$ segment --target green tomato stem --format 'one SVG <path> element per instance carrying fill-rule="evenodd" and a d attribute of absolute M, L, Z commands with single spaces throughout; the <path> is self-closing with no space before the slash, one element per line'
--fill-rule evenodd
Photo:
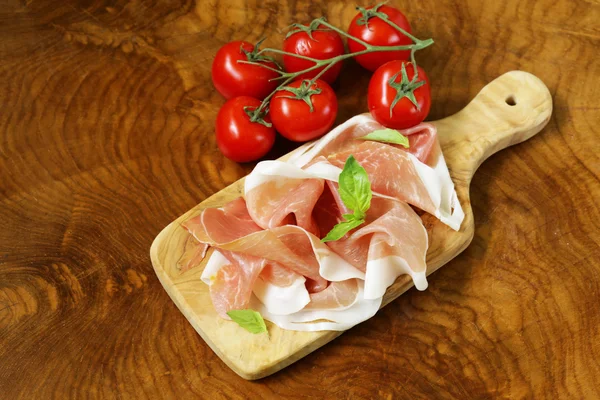
<path fill-rule="evenodd" d="M 414 55 L 416 51 L 427 47 L 435 42 L 431 39 L 422 40 L 417 38 L 386 18 L 380 18 L 391 26 L 411 39 L 414 44 L 395 46 L 375 46 L 355 37 L 327 22 L 323 19 L 319 19 L 319 24 L 324 26 L 351 40 L 355 41 L 365 47 L 363 50 L 351 53 L 347 53 L 328 59 L 321 60 L 277 49 L 269 48 L 262 49 L 256 54 L 267 52 L 295 57 L 313 62 L 315 65 L 300 71 L 294 72 L 285 72 L 257 62 L 241 60 L 237 62 L 248 64 L 255 65 L 271 70 L 281 75 L 271 80 L 284 80 L 281 84 L 263 100 L 261 104 L 254 112 L 251 121 L 255 122 L 269 103 L 270 100 L 276 92 L 299 76 L 313 71 L 320 68 L 324 67 L 314 78 L 310 80 L 311 84 L 315 83 L 324 73 L 337 63 L 346 59 L 374 52 L 382 52 L 411 50 L 411 62 L 414 68 L 415 78 L 417 78 L 417 67 Z"/>
<path fill-rule="evenodd" d="M 403 29 L 393 22 L 391 21 L 387 18 L 379 18 L 403 34 L 409 38 L 416 44 L 420 42 L 422 41 Z"/>
<path fill-rule="evenodd" d="M 246 64 L 258 66 L 264 68 L 278 73 L 282 75 L 286 73 L 285 72 L 281 70 L 274 68 L 264 64 L 252 61 L 240 60 L 237 61 L 237 62 L 242 64 Z"/>
<path fill-rule="evenodd" d="M 344 31 L 332 25 L 325 21 L 324 21 L 320 23 L 322 24 L 342 35 L 348 38 L 361 44 L 367 48 L 371 47 L 371 45 L 364 41 L 351 35 Z"/>
<path fill-rule="evenodd" d="M 320 60 L 314 58 L 298 54 L 292 53 L 277 49 L 269 48 L 265 48 L 258 52 L 258 54 L 260 54 L 264 52 L 268 52 L 285 55 L 292 56 L 298 58 L 304 59 L 310 61 L 316 62 Z"/>
<path fill-rule="evenodd" d="M 292 81 L 295 77 L 294 75 L 293 77 L 289 77 L 283 82 L 263 100 L 260 106 L 254 111 L 254 115 L 251 119 L 251 122 L 256 122 L 252 119 L 256 119 L 269 103 L 270 100 L 273 96 L 278 90 L 280 88 L 286 85 Z"/>
<path fill-rule="evenodd" d="M 310 80 L 311 84 L 315 83 L 317 79 L 318 79 L 324 74 L 332 67 L 338 62 L 331 62 L 324 68 L 314 77 Z"/>

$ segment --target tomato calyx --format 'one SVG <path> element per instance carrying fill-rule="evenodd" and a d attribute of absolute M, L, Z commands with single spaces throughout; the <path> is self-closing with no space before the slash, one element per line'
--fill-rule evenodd
<path fill-rule="evenodd" d="M 265 55 L 261 53 L 262 51 L 258 49 L 262 43 L 266 40 L 266 37 L 259 40 L 254 46 L 252 51 L 245 50 L 242 44 L 240 47 L 240 52 L 246 56 L 248 62 L 253 63 L 267 62 L 271 62 L 275 64 L 280 70 L 282 69 L 278 62 L 272 57 Z"/>
<path fill-rule="evenodd" d="M 308 35 L 310 39 L 315 40 L 311 34 L 315 31 L 325 31 L 330 29 L 318 29 L 322 21 L 326 21 L 325 17 L 321 17 L 313 20 L 308 26 L 302 24 L 296 23 L 291 24 L 289 27 L 291 30 L 287 34 L 285 38 L 286 39 L 293 35 L 297 33 L 304 32 Z"/>
<path fill-rule="evenodd" d="M 251 122 L 256 123 L 263 125 L 268 128 L 272 127 L 272 123 L 265 121 L 264 118 L 268 113 L 268 108 L 254 107 L 250 106 L 246 106 L 242 109 L 249 117 Z"/>
<path fill-rule="evenodd" d="M 418 80 L 418 76 L 416 68 L 413 63 L 412 65 L 415 73 L 412 79 L 410 81 L 405 67 L 406 63 L 402 63 L 401 71 L 393 75 L 388 81 L 389 86 L 396 90 L 396 95 L 390 107 L 390 116 L 391 118 L 393 109 L 398 102 L 403 98 L 408 98 L 415 107 L 420 111 L 420 107 L 413 92 L 420 87 L 426 84 L 426 80 Z M 401 82 L 394 82 L 400 73 L 402 76 Z"/>
<path fill-rule="evenodd" d="M 388 16 L 384 13 L 377 10 L 386 3 L 380 3 L 369 9 L 363 7 L 357 6 L 356 8 L 363 16 L 355 22 L 359 25 L 366 25 L 368 29 L 368 20 L 374 17 L 378 17 L 382 19 L 387 20 Z"/>
<path fill-rule="evenodd" d="M 293 96 L 281 96 L 286 98 L 302 100 L 309 106 L 310 112 L 313 112 L 314 110 L 313 102 L 311 97 L 316 94 L 320 94 L 322 89 L 317 87 L 313 88 L 314 82 L 307 79 L 303 80 L 299 88 L 296 88 L 288 86 L 284 86 L 275 90 L 278 91 L 285 91 L 289 92 L 293 94 Z"/>

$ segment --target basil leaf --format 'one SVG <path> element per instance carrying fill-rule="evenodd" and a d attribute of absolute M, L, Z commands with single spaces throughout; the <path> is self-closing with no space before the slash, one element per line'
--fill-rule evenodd
<path fill-rule="evenodd" d="M 335 241 L 341 239 L 346 233 L 355 228 L 359 226 L 366 221 L 363 219 L 357 219 L 353 217 L 353 218 L 339 223 L 335 225 L 329 233 L 321 240 L 322 242 Z"/>
<path fill-rule="evenodd" d="M 243 310 L 232 310 L 227 312 L 228 316 L 241 327 L 252 333 L 256 334 L 258 333 L 267 332 L 266 325 L 260 313 L 256 311 L 249 309 Z"/>
<path fill-rule="evenodd" d="M 339 191 L 341 199 L 348 208 L 354 211 L 355 216 L 362 220 L 364 214 L 369 209 L 372 197 L 371 185 L 366 171 L 355 159 L 352 155 L 347 159 L 342 171 L 339 176 Z"/>
<path fill-rule="evenodd" d="M 386 143 L 397 144 L 409 149 L 409 142 L 408 138 L 396 130 L 392 129 L 383 129 L 381 130 L 377 130 L 366 135 L 358 138 L 359 139 L 381 142 Z"/>

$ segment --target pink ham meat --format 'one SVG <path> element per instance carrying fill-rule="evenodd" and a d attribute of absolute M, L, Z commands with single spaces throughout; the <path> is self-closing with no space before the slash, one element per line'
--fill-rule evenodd
<path fill-rule="evenodd" d="M 235 252 L 224 250 L 217 250 L 227 260 L 219 268 L 214 275 L 209 277 L 211 299 L 217 313 L 222 317 L 228 319 L 226 312 L 232 310 L 247 309 L 251 299 L 256 280 L 259 279 L 269 284 L 284 288 L 291 286 L 301 275 L 293 272 L 278 264 L 263 258 L 250 256 Z"/>
<path fill-rule="evenodd" d="M 261 227 L 267 229 L 289 224 L 300 226 L 309 232 L 319 236 L 319 232 L 315 221 L 312 215 L 312 210 L 322 193 L 324 184 L 322 179 L 287 179 L 282 181 L 273 180 L 265 183 L 260 187 L 250 191 L 245 196 L 250 217 Z M 264 193 L 269 193 L 269 196 L 264 196 Z"/>
<path fill-rule="evenodd" d="M 338 127 L 318 141 L 312 144 L 303 152 L 301 152 L 292 157 L 291 162 L 301 167 L 306 165 L 312 160 L 320 156 L 327 157 L 334 153 L 342 151 L 349 151 L 360 144 L 362 140 L 355 140 L 377 130 L 388 129 L 376 121 L 368 114 L 363 114 L 352 118 Z M 420 161 L 430 165 L 430 156 L 437 140 L 436 130 L 433 125 L 426 123 L 422 123 L 414 127 L 399 132 L 408 137 L 409 141 L 409 148 L 407 149 L 399 145 L 387 145 L 411 153 Z"/>
<path fill-rule="evenodd" d="M 366 271 L 365 286 L 365 298 L 374 299 L 383 296 L 387 288 L 402 274 L 410 274 L 418 290 L 425 290 L 427 286 L 426 275 L 426 254 L 428 246 L 428 240 L 427 233 L 420 218 L 410 206 L 403 202 L 384 198 L 374 197 L 367 215 L 366 223 L 342 239 L 329 243 L 329 247 L 358 269 Z"/>
<path fill-rule="evenodd" d="M 215 276 L 211 277 L 210 293 L 212 302 L 218 314 L 223 318 L 228 319 L 226 312 L 232 310 L 247 309 L 250 300 L 254 283 L 263 269 L 267 266 L 269 261 L 264 258 L 250 256 L 235 252 L 224 250 L 219 251 L 229 262 L 229 264 L 222 266 L 218 271 Z"/>
<path fill-rule="evenodd" d="M 344 280 L 346 281 L 333 282 L 324 290 L 319 292 L 310 294 L 310 301 L 304 309 L 340 309 L 347 308 L 355 302 L 358 292 L 358 280 L 356 279 Z"/>
<path fill-rule="evenodd" d="M 367 277 L 371 276 L 368 266 L 370 262 L 376 270 L 382 263 L 372 263 L 377 260 L 386 259 L 390 269 L 384 279 L 367 279 L 365 286 L 365 294 L 371 299 L 382 296 L 386 289 L 401 274 L 408 273 L 414 278 L 418 288 L 423 290 L 426 286 L 425 271 L 425 256 L 427 248 L 427 234 L 418 215 L 405 202 L 375 195 L 365 224 L 348 237 L 326 244 L 334 251 L 357 269 L 366 273 Z M 313 207 L 313 201 L 305 202 L 307 209 L 311 211 L 322 237 L 343 219 L 341 215 L 349 213 L 339 196 L 337 183 L 326 179 L 324 187 Z M 317 178 L 310 174 L 318 170 L 319 164 L 330 164 L 324 157 L 320 156 L 310 162 L 302 169 L 293 170 L 289 166 L 277 165 L 277 161 L 270 164 L 283 175 L 251 176 L 246 183 L 252 187 L 248 192 L 259 198 L 270 198 L 276 185 L 269 183 L 285 181 L 283 174 L 290 176 L 300 176 L 303 171 L 307 172 L 304 180 L 311 181 Z M 361 141 L 354 150 L 360 150 L 363 146 L 373 143 L 381 146 L 379 153 L 392 154 L 399 152 L 411 163 L 402 167 L 402 171 L 413 167 L 413 163 L 407 157 L 407 152 L 385 144 Z M 382 173 L 384 166 L 378 165 L 375 172 L 370 173 L 372 183 L 374 175 Z M 271 207 L 278 208 L 282 205 L 272 202 Z M 424 189 L 423 197 L 429 199 L 428 192 Z M 382 186 L 380 193 L 389 194 Z M 255 187 L 255 182 L 264 182 Z M 399 173 L 395 168 L 392 173 Z"/>
<path fill-rule="evenodd" d="M 420 161 L 429 165 L 432 165 L 430 158 L 437 139 L 436 135 L 437 131 L 433 125 L 426 123 L 422 123 L 414 127 L 401 131 L 402 134 L 408 137 L 409 141 L 409 147 L 407 150 L 412 154 Z M 402 148 L 404 147 L 394 146 L 398 148 Z"/>
<path fill-rule="evenodd" d="M 433 214 L 454 229 L 458 229 L 462 220 L 460 207 L 433 126 L 425 123 L 401 132 L 409 138 L 410 148 L 358 139 L 372 131 L 386 129 L 367 115 L 360 115 L 339 126 L 320 140 L 295 153 L 288 162 L 274 161 L 261 162 L 246 179 L 243 198 L 237 199 L 220 208 L 206 209 L 199 215 L 185 222 L 184 226 L 200 244 L 196 247 L 190 247 L 188 264 L 201 258 L 207 245 L 215 248 L 202 275 L 202 280 L 210 285 L 211 298 L 218 313 L 225 319 L 227 310 L 250 308 L 259 310 L 263 316 L 285 329 L 304 330 L 339 330 L 346 329 L 372 316 L 380 306 L 386 290 L 400 275 L 409 274 L 420 291 L 427 287 L 426 272 L 427 233 L 420 218 L 409 204 Z M 349 211 L 340 199 L 337 180 L 342 167 L 351 154 L 367 171 L 374 194 L 365 222 L 338 241 L 324 243 L 320 241 Z"/>
<path fill-rule="evenodd" d="M 329 156 L 328 160 L 334 165 L 342 168 L 347 158 L 352 155 L 367 172 L 371 183 L 371 188 L 375 192 L 399 199 L 415 206 L 431 214 L 436 216 L 437 206 L 433 201 L 428 189 L 422 180 L 414 163 L 406 151 L 382 143 L 366 141 L 349 149 L 345 149 Z"/>
<path fill-rule="evenodd" d="M 287 268 L 314 281 L 313 286 L 315 290 L 323 290 L 327 285 L 326 280 L 319 275 L 319 265 L 313 252 L 305 251 L 310 245 L 310 234 L 306 233 L 300 228 L 290 225 L 270 230 L 262 230 L 249 216 L 243 198 L 238 198 L 221 209 L 211 208 L 206 209 L 198 216 L 187 221 L 182 225 L 200 242 L 222 250 L 227 250 L 253 257 L 264 258 L 272 262 L 281 264 Z M 295 235 L 293 240 L 289 240 L 292 231 L 305 233 L 302 235 Z"/>

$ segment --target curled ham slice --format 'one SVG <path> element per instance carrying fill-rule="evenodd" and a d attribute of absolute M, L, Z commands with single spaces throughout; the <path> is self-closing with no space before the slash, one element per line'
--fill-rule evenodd
<path fill-rule="evenodd" d="M 342 168 L 349 155 L 353 155 L 369 174 L 373 191 L 405 201 L 435 216 L 454 230 L 458 230 L 465 216 L 457 197 L 433 125 L 424 123 L 401 132 L 408 136 L 410 145 L 408 152 L 404 147 L 370 141 L 356 140 L 374 130 L 385 129 L 367 114 L 354 117 L 302 151 L 295 154 L 288 162 L 300 167 L 310 165 L 311 161 L 325 156 L 335 166 Z"/>
<path fill-rule="evenodd" d="M 219 266 L 213 275 L 209 276 L 210 293 L 212 302 L 218 314 L 224 318 L 228 318 L 226 312 L 230 310 L 245 309 L 248 307 L 254 284 L 258 276 L 269 261 L 263 258 L 246 255 L 230 251 L 222 250 L 218 253 L 224 257 L 224 265 Z"/>
<path fill-rule="evenodd" d="M 274 179 L 266 182 L 259 188 L 249 191 L 245 196 L 250 216 L 260 227 L 267 229 L 289 224 L 295 224 L 318 236 L 320 232 L 312 215 L 312 209 L 323 192 L 324 184 L 322 179 L 297 179 L 283 178 L 281 179 Z M 264 197 L 265 191 L 271 195 Z"/>
<path fill-rule="evenodd" d="M 222 318 L 229 319 L 226 312 L 230 310 L 248 308 L 253 293 L 274 313 L 283 315 L 297 312 L 306 306 L 310 301 L 310 296 L 304 284 L 306 280 L 302 275 L 290 271 L 276 263 L 269 263 L 266 259 L 243 255 L 228 251 L 220 250 L 215 250 L 209 259 L 201 278 L 210 288 L 211 299 L 215 309 Z"/>
<path fill-rule="evenodd" d="M 358 269 L 366 271 L 365 286 L 365 298 L 374 299 L 383 296 L 387 288 L 394 283 L 398 276 L 408 273 L 412 278 L 417 289 L 422 290 L 427 289 L 426 270 L 426 255 L 428 244 L 427 233 L 419 217 L 410 206 L 403 202 L 374 197 L 368 214 L 366 224 L 355 230 L 347 237 L 329 244 L 331 248 Z"/>
<path fill-rule="evenodd" d="M 228 204 L 223 209 L 211 208 L 205 209 L 200 215 L 185 222 L 184 226 L 198 241 L 219 249 L 232 251 L 250 256 L 267 259 L 285 266 L 293 271 L 309 278 L 315 281 L 315 290 L 326 288 L 326 280 L 319 275 L 319 264 L 313 252 L 306 252 L 308 236 L 303 234 L 304 239 L 294 242 L 289 240 L 289 230 L 285 227 L 275 230 L 262 230 L 249 216 L 243 199 L 239 198 Z M 297 227 L 288 226 L 292 229 L 301 229 Z"/>
<path fill-rule="evenodd" d="M 278 296 L 275 289 L 295 285 L 302 295 L 310 293 L 318 292 L 327 288 L 327 280 L 341 280 L 359 277 L 364 279 L 364 273 L 356 269 L 332 251 L 314 235 L 300 227 L 293 225 L 285 225 L 266 230 L 260 228 L 246 215 L 244 199 L 237 199 L 220 209 L 206 209 L 200 215 L 185 222 L 184 227 L 199 241 L 218 249 L 221 258 L 211 259 L 205 270 L 204 280 L 210 287 L 211 297 L 216 310 L 224 318 L 227 311 L 246 307 L 253 289 L 257 288 L 257 278 L 259 292 L 265 297 L 273 298 Z M 284 313 L 279 306 L 273 313 Z M 302 289 L 298 283 L 300 276 L 302 280 Z M 296 274 L 286 278 L 286 269 L 288 274 Z"/>
<path fill-rule="evenodd" d="M 207 245 L 214 248 L 201 279 L 210 286 L 211 298 L 219 314 L 225 318 L 227 310 L 253 308 L 281 328 L 306 331 L 347 329 L 373 316 L 379 308 L 386 290 L 401 275 L 408 274 L 420 291 L 427 287 L 426 273 L 427 233 L 420 218 L 410 205 L 432 214 L 454 229 L 459 229 L 463 216 L 433 125 L 422 124 L 401 132 L 409 138 L 410 148 L 357 139 L 373 131 L 385 128 L 367 115 L 360 115 L 341 125 L 319 140 L 296 152 L 287 162 L 267 161 L 259 163 L 245 181 L 244 196 L 220 208 L 206 209 L 199 215 L 185 222 L 184 226 L 201 245 L 194 251 L 192 246 L 186 259 L 197 260 Z M 350 212 L 341 200 L 337 183 L 341 169 L 352 154 L 368 173 L 373 193 L 373 198 L 364 223 L 336 241 L 324 243 L 320 240 Z"/>
<path fill-rule="evenodd" d="M 250 306 L 261 313 L 265 319 L 271 321 L 284 329 L 300 331 L 341 330 L 346 330 L 357 324 L 370 318 L 377 312 L 381 305 L 382 298 L 369 300 L 364 298 L 364 281 L 356 278 L 357 291 L 354 297 L 354 302 L 346 306 L 331 308 L 314 308 L 308 306 L 297 312 L 287 315 L 277 315 L 270 312 L 268 308 L 255 297 L 253 297 Z M 336 285 L 338 294 L 337 298 L 347 298 L 346 290 L 354 290 L 352 282 L 347 282 L 342 285 Z"/>
<path fill-rule="evenodd" d="M 341 150 L 348 150 L 354 145 L 360 143 L 357 139 L 377 130 L 387 129 L 373 119 L 369 114 L 361 114 L 350 119 L 336 128 L 319 140 L 311 144 L 303 151 L 297 153 L 288 161 L 301 167 L 306 165 L 312 160 L 321 156 L 328 156 Z M 414 127 L 400 131 L 403 135 L 408 137 L 409 141 L 409 148 L 407 149 L 398 145 L 388 145 L 408 152 L 412 154 L 420 161 L 427 164 L 436 142 L 436 131 L 433 125 L 427 123 L 423 123 Z"/>
<path fill-rule="evenodd" d="M 332 282 L 325 290 L 310 295 L 310 301 L 305 308 L 306 310 L 311 309 L 335 309 L 342 310 L 347 308 L 356 302 L 356 298 L 358 294 L 358 282 L 356 278 L 338 282 Z"/>
<path fill-rule="evenodd" d="M 428 243 L 426 231 L 419 216 L 406 203 L 390 197 L 375 194 L 364 225 L 340 240 L 327 243 L 328 247 L 334 251 L 357 269 L 366 273 L 364 292 L 367 299 L 374 299 L 382 296 L 399 275 L 408 274 L 412 277 L 418 289 L 423 290 L 427 287 L 425 257 Z M 268 183 L 284 180 L 286 176 L 298 179 L 313 180 L 317 178 L 324 179 L 326 183 L 322 194 L 315 205 L 312 201 L 306 206 L 311 208 L 323 236 L 336 224 L 342 220 L 342 215 L 349 212 L 339 198 L 337 183 L 331 179 L 337 179 L 341 170 L 321 157 L 303 169 L 278 161 L 269 161 L 262 164 L 246 180 L 246 192 L 263 198 L 271 195 L 269 191 L 275 186 Z M 382 265 L 386 266 L 385 274 L 381 274 Z M 403 156 L 409 154 L 402 151 Z M 373 270 L 368 269 L 373 264 Z"/>

